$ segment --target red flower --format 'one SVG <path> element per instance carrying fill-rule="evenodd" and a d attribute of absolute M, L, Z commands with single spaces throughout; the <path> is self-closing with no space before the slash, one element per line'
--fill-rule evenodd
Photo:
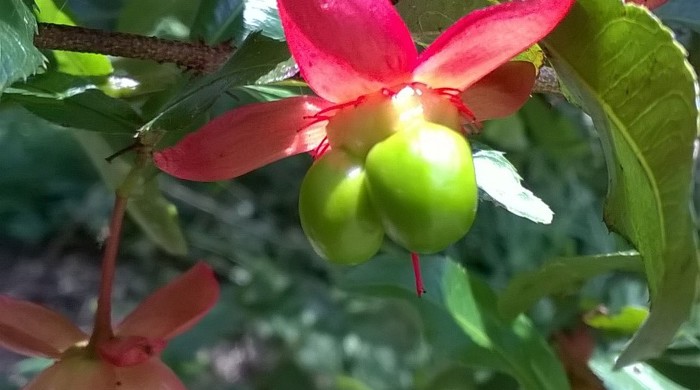
<path fill-rule="evenodd" d="M 315 150 L 317 155 L 328 148 L 326 129 L 345 133 L 329 141 L 332 148 L 335 141 L 347 146 L 357 131 L 367 138 L 368 125 L 381 120 L 396 121 L 406 107 L 392 107 L 390 101 L 399 91 L 409 88 L 416 97 L 424 118 L 458 130 L 463 123 L 509 115 L 520 107 L 529 96 L 535 77 L 534 65 L 526 62 L 508 62 L 515 56 L 548 34 L 567 13 L 574 0 L 517 0 L 474 11 L 452 25 L 419 55 L 407 27 L 388 0 L 278 0 L 279 12 L 290 50 L 308 84 L 319 97 L 300 96 L 267 103 L 252 104 L 235 109 L 216 118 L 175 146 L 155 154 L 155 162 L 163 170 L 179 178 L 200 181 L 212 181 L 232 178 L 287 156 Z"/>
<path fill-rule="evenodd" d="M 0 346 L 24 355 L 50 358 L 58 360 L 33 380 L 25 389 L 30 390 L 137 390 L 144 389 L 185 390 L 184 386 L 173 372 L 161 362 L 159 355 L 169 340 L 192 327 L 212 308 L 219 296 L 219 288 L 211 269 L 201 262 L 186 273 L 149 296 L 115 328 L 114 337 L 91 348 L 88 344 L 89 336 L 60 314 L 33 303 L 0 295 Z"/>

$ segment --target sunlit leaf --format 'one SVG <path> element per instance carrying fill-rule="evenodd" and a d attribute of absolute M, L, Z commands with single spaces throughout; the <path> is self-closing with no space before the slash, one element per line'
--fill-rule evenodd
<path fill-rule="evenodd" d="M 607 225 L 635 245 L 643 257 L 651 295 L 651 314 L 617 362 L 619 366 L 658 355 L 668 344 L 679 327 L 688 317 L 695 294 L 698 269 L 693 227 L 689 210 L 693 160 L 693 142 L 697 132 L 696 82 L 694 73 L 686 61 L 684 51 L 673 39 L 671 32 L 663 26 L 645 8 L 603 0 L 578 0 L 563 23 L 545 40 L 551 60 L 572 98 L 590 114 L 603 143 L 609 172 L 609 188 L 604 217 Z"/>
<path fill-rule="evenodd" d="M 113 70 L 110 60 L 106 56 L 97 54 L 60 51 L 52 51 L 57 64 L 56 70 L 68 74 L 82 76 L 98 76 L 111 74 Z M 36 0 L 38 21 L 64 25 L 75 26 L 75 24 L 71 17 L 62 10 L 57 7 L 54 0 Z"/>
<path fill-rule="evenodd" d="M 33 38 L 37 28 L 36 20 L 27 4 L 21 0 L 5 0 L 0 2 L 0 49 L 0 93 L 10 84 L 21 79 L 25 79 L 36 72 L 44 62 L 45 58 L 33 45 Z"/>
<path fill-rule="evenodd" d="M 252 32 L 259 31 L 265 36 L 278 40 L 284 40 L 284 37 L 275 0 L 203 0 L 200 5 L 193 28 L 193 35 L 204 39 L 210 43 L 219 43 L 231 39 L 235 42 L 241 42 Z"/>
<path fill-rule="evenodd" d="M 598 313 L 587 315 L 583 319 L 586 324 L 594 328 L 615 333 L 631 334 L 638 330 L 648 315 L 648 309 L 632 306 L 626 306 L 618 313 L 612 314 Z"/>
<path fill-rule="evenodd" d="M 554 214 L 547 204 L 521 185 L 522 179 L 513 165 L 505 158 L 504 153 L 492 150 L 479 150 L 473 154 L 474 165 L 478 187 L 486 194 L 485 198 L 503 207 L 514 214 L 538 223 L 550 224 Z"/>
<path fill-rule="evenodd" d="M 124 101 L 107 96 L 93 84 L 86 80 L 55 72 L 51 72 L 46 74 L 34 77 L 29 82 L 8 88 L 4 96 L 5 100 L 18 103 L 39 117 L 65 127 L 76 128 L 107 133 L 126 133 L 133 134 L 144 123 L 139 115 Z"/>

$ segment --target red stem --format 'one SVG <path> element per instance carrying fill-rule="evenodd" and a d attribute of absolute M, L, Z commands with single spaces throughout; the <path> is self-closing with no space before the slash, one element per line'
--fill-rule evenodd
<path fill-rule="evenodd" d="M 421 297 L 426 291 L 423 284 L 421 273 L 420 264 L 420 260 L 418 254 L 412 251 L 411 256 L 412 262 L 415 280 L 416 290 L 417 296 Z"/>
<path fill-rule="evenodd" d="M 113 337 L 113 332 L 111 322 L 111 299 L 117 256 L 121 235 L 121 230 L 127 203 L 127 197 L 121 196 L 118 193 L 115 200 L 109 228 L 109 235 L 106 241 L 105 249 L 102 262 L 102 270 L 101 281 L 94 326 L 92 335 L 88 344 L 94 347 L 98 343 L 109 339 Z"/>

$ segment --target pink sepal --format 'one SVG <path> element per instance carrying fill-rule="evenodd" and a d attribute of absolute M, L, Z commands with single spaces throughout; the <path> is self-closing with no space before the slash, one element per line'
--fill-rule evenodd
<path fill-rule="evenodd" d="M 533 63 L 522 61 L 512 61 L 501 66 L 474 84 L 462 93 L 462 99 L 465 104 L 474 114 L 478 121 L 506 117 L 517 111 L 529 98 L 536 78 L 536 71 Z"/>
<path fill-rule="evenodd" d="M 60 314 L 44 307 L 27 301 L 20 300 L 0 294 L 0 346 L 26 356 L 30 356 L 56 358 L 60 356 L 62 352 L 77 343 L 87 339 L 87 335 L 78 328 L 69 320 Z"/>
<path fill-rule="evenodd" d="M 178 178 L 197 181 L 215 181 L 233 178 L 282 158 L 311 150 L 317 146 L 325 137 L 324 123 L 319 123 L 305 128 L 312 121 L 309 117 L 331 104 L 319 98 L 308 96 L 300 96 L 272 102 L 250 104 L 230 111 L 214 119 L 195 132 L 188 135 L 175 146 L 156 153 L 153 158 L 157 166 L 164 171 Z"/>
<path fill-rule="evenodd" d="M 397 12 L 388 0 L 277 0 L 280 16 L 290 50 L 300 69 L 302 75 L 312 89 L 321 97 L 337 103 L 353 100 L 363 95 L 410 80 L 410 74 L 416 63 L 417 52 L 408 29 Z"/>
<path fill-rule="evenodd" d="M 516 0 L 474 11 L 463 17 L 441 34 L 419 57 L 419 63 L 414 73 L 415 80 L 429 85 L 434 88 L 447 87 L 463 90 L 544 37 L 564 18 L 575 0 Z"/>
<path fill-rule="evenodd" d="M 197 322 L 213 307 L 219 296 L 219 287 L 212 270 L 208 265 L 200 262 L 193 267 L 187 272 L 152 294 L 148 297 L 115 328 L 115 337 L 138 336 L 153 340 L 168 340 L 192 327 Z"/>

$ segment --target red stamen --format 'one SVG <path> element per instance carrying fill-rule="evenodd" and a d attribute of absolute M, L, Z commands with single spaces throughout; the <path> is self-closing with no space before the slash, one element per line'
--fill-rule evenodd
<path fill-rule="evenodd" d="M 417 253 L 413 252 L 412 251 L 411 256 L 415 280 L 416 292 L 420 298 L 426 291 L 424 287 L 421 274 L 420 263 L 419 257 Z"/>
<path fill-rule="evenodd" d="M 462 91 L 454 88 L 437 88 L 433 90 L 441 95 L 446 96 L 450 102 L 459 110 L 457 111 L 471 123 L 469 124 L 478 124 L 477 118 L 474 114 L 465 104 L 461 99 L 461 95 Z"/>
<path fill-rule="evenodd" d="M 330 144 L 327 137 L 324 137 L 317 147 L 312 150 L 311 153 L 312 158 L 315 160 L 319 159 L 329 148 Z"/>
<path fill-rule="evenodd" d="M 382 95 L 386 97 L 391 97 L 397 94 L 397 92 L 387 88 L 382 88 L 381 91 Z"/>
<path fill-rule="evenodd" d="M 317 113 L 312 116 L 314 118 L 324 117 L 324 118 L 328 119 L 331 117 L 323 115 L 332 111 L 340 110 L 347 107 L 357 107 L 365 101 L 367 97 L 363 95 L 355 100 L 347 102 L 341 103 L 327 107 L 321 110 Z"/>

